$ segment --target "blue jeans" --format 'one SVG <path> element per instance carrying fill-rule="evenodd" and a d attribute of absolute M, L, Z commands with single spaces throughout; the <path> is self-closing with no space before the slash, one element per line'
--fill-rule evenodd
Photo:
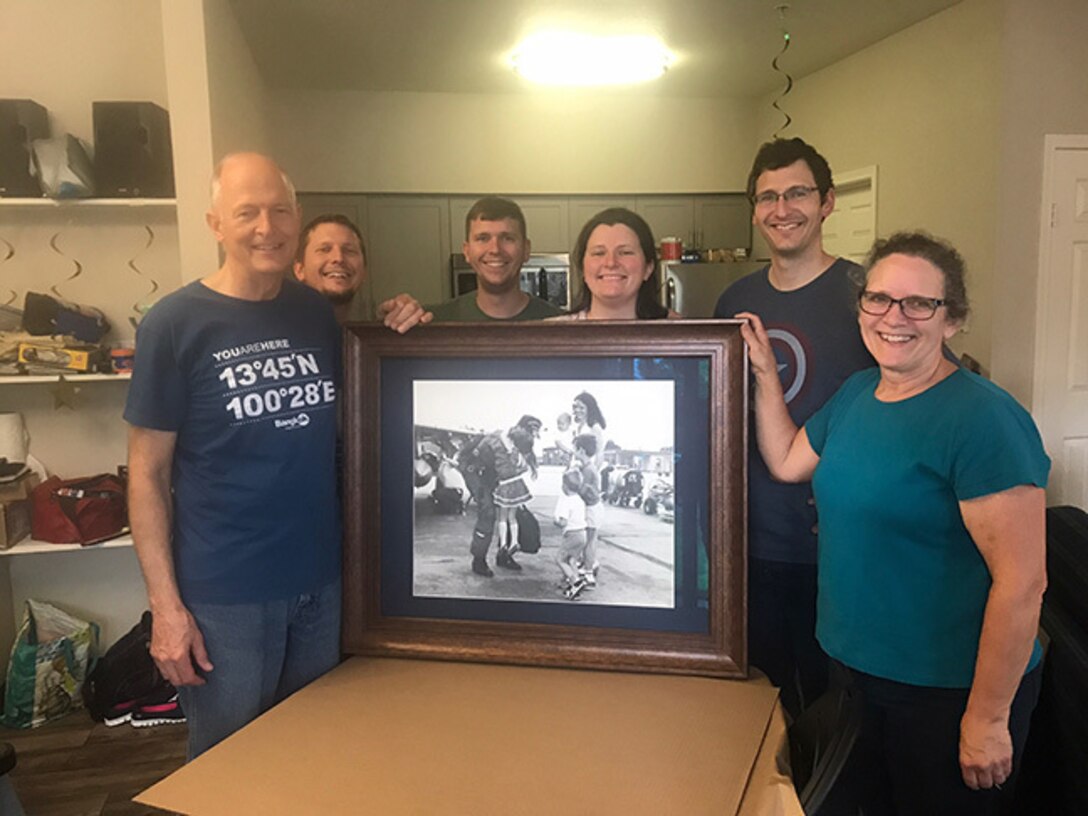
<path fill-rule="evenodd" d="M 275 601 L 247 604 L 191 604 L 187 605 L 202 633 L 209 658 L 215 669 L 207 673 L 205 685 L 179 688 L 179 699 L 189 725 L 188 760 L 192 760 L 291 694 L 337 665 L 340 655 L 341 586 L 338 579 L 317 592 Z"/>

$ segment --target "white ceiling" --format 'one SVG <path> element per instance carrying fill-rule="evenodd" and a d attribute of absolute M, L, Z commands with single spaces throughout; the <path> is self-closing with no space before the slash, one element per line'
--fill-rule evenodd
<path fill-rule="evenodd" d="M 543 28 L 570 28 L 590 33 L 655 34 L 677 55 L 677 62 L 664 78 L 637 92 L 692 97 L 752 96 L 767 93 L 784 85 L 785 79 L 770 64 L 782 47 L 784 29 L 791 33 L 791 45 L 779 63 L 796 79 L 824 67 L 954 4 L 960 0 L 597 0 L 591 3 L 566 0 L 329 0 L 229 0 L 266 83 L 273 88 L 488 93 L 519 93 L 532 87 L 507 68 L 505 61 L 521 37 Z"/>

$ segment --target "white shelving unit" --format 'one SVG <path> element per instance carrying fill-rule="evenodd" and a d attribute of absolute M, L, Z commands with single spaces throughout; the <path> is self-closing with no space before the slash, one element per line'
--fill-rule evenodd
<path fill-rule="evenodd" d="M 50 208 L 54 209 L 74 207 L 123 208 L 157 207 L 166 208 L 175 208 L 177 203 L 175 198 L 78 198 L 68 199 L 0 197 L 0 207 L 37 208 Z"/>
<path fill-rule="evenodd" d="M 58 544 L 30 539 L 26 539 L 5 550 L 0 550 L 0 558 L 5 557 L 48 553 L 49 554 L 79 551 L 84 552 L 133 546 L 133 541 L 130 533 L 98 544 L 83 546 L 77 544 Z"/>
<path fill-rule="evenodd" d="M 75 372 L 59 371 L 55 374 L 37 375 L 0 375 L 0 385 L 24 385 L 56 383 L 63 377 L 66 381 L 74 383 L 87 382 L 112 382 L 127 381 L 131 379 L 131 374 L 82 374 Z"/>
<path fill-rule="evenodd" d="M 0 554 L 0 651 L 0 666 L 6 667 L 6 653 L 28 597 L 56 603 L 69 612 L 102 625 L 105 646 L 125 632 L 146 608 L 146 597 L 130 534 L 86 547 L 75 544 L 55 544 L 26 538 Z M 124 461 L 124 426 L 121 413 L 131 376 L 126 374 L 85 374 L 60 370 L 52 374 L 0 376 L 3 409 L 22 412 L 31 436 L 31 448 L 53 471 L 67 477 L 111 470 Z M 55 408 L 50 395 L 62 378 L 79 394 L 74 407 Z M 67 453 L 79 446 L 83 450 L 73 457 Z"/>

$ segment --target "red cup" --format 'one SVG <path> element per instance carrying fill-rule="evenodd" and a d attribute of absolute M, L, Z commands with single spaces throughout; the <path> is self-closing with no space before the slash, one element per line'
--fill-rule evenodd
<path fill-rule="evenodd" d="M 682 253 L 682 243 L 680 239 L 669 237 L 662 239 L 660 247 L 661 260 L 677 260 L 681 259 Z"/>

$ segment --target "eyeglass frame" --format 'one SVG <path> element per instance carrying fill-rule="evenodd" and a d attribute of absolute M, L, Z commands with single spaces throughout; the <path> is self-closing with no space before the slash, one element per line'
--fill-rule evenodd
<path fill-rule="evenodd" d="M 797 203 L 806 199 L 814 192 L 819 192 L 819 186 L 795 185 L 780 193 L 770 190 L 755 194 L 751 198 L 754 207 L 774 207 L 780 199 L 789 204 Z"/>
<path fill-rule="evenodd" d="M 902 315 L 907 319 L 921 322 L 932 319 L 935 315 L 938 308 L 948 305 L 945 298 L 934 298 L 917 295 L 909 295 L 903 298 L 895 298 L 883 292 L 877 292 L 863 289 L 858 292 L 857 300 L 859 310 L 870 316 L 885 316 L 898 304 Z M 905 301 L 923 301 L 932 308 L 930 312 L 926 317 L 916 317 L 907 313 Z M 888 303 L 887 308 L 879 312 L 870 311 L 863 306 L 864 300 L 867 295 L 875 295 L 887 299 Z"/>

